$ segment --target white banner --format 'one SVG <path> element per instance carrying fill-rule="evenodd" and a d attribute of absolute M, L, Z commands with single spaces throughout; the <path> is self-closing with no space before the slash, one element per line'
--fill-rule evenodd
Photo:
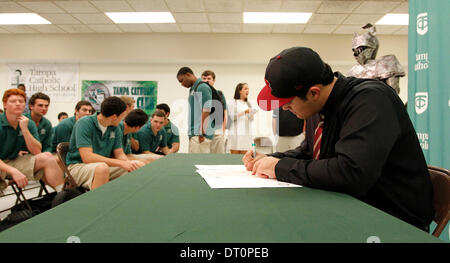
<path fill-rule="evenodd" d="M 20 84 L 25 84 L 27 97 L 31 97 L 31 95 L 37 92 L 41 92 L 46 94 L 50 97 L 52 101 L 59 102 L 77 102 L 80 94 L 79 83 L 79 64 L 60 64 L 52 63 L 50 64 L 8 64 L 9 71 L 8 88 L 15 88 Z"/>

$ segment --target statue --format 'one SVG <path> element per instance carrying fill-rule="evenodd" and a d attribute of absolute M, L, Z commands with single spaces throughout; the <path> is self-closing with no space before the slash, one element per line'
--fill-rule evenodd
<path fill-rule="evenodd" d="M 362 27 L 363 29 L 367 29 L 367 32 L 360 34 L 355 33 L 352 42 L 352 48 L 355 58 L 359 64 L 352 67 L 348 73 L 348 76 L 352 76 L 360 78 L 368 78 L 381 80 L 393 88 L 398 94 L 400 93 L 399 78 L 405 76 L 405 73 L 397 58 L 393 55 L 386 55 L 378 59 L 375 58 L 379 47 L 379 42 L 376 36 L 376 30 L 374 26 L 369 23 Z"/>

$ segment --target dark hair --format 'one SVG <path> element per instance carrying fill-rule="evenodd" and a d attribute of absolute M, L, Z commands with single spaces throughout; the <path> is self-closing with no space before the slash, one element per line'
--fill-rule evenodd
<path fill-rule="evenodd" d="M 101 114 L 106 117 L 109 117 L 114 115 L 118 116 L 122 114 L 126 109 L 126 105 L 125 102 L 118 97 L 114 96 L 110 96 L 105 99 L 101 104 L 100 109 Z"/>
<path fill-rule="evenodd" d="M 80 110 L 82 106 L 90 106 L 93 110 L 93 107 L 91 103 L 88 101 L 83 100 L 79 101 L 76 105 L 75 109 L 76 111 Z"/>
<path fill-rule="evenodd" d="M 183 67 L 181 68 L 180 68 L 177 74 L 177 77 L 189 73 L 193 75 L 194 75 L 193 70 L 188 67 Z"/>
<path fill-rule="evenodd" d="M 68 116 L 69 115 L 65 112 L 61 112 L 57 115 L 58 121 L 62 116 L 66 115 L 64 116 Z"/>
<path fill-rule="evenodd" d="M 244 85 L 249 85 L 246 83 L 238 83 L 235 90 L 234 99 L 238 99 L 236 100 L 240 99 L 240 91 L 243 89 Z"/>
<path fill-rule="evenodd" d="M 326 63 L 324 63 L 325 65 L 325 67 L 323 71 L 321 76 L 321 80 L 317 83 L 314 84 L 316 84 L 327 85 L 333 82 L 334 78 L 334 75 L 332 70 L 330 66 Z M 306 95 L 309 90 L 312 86 L 308 87 L 302 88 L 297 92 L 296 96 L 305 101 L 306 99 Z"/>
<path fill-rule="evenodd" d="M 166 114 L 169 113 L 170 113 L 170 108 L 166 103 L 163 103 L 156 105 L 156 109 L 161 110 L 163 110 Z"/>
<path fill-rule="evenodd" d="M 130 127 L 140 127 L 144 125 L 148 120 L 148 115 L 141 109 L 135 109 L 131 111 L 130 111 L 126 117 L 125 116 L 124 122 Z"/>
<path fill-rule="evenodd" d="M 41 92 L 39 92 L 34 94 L 30 97 L 29 102 L 28 104 L 30 105 L 34 105 L 37 98 L 38 99 L 47 100 L 50 104 L 50 97 L 47 95 Z"/>
<path fill-rule="evenodd" d="M 208 76 L 212 76 L 213 80 L 215 80 L 216 76 L 214 72 L 210 70 L 205 70 L 202 74 L 201 76 L 206 76 L 204 77 Z"/>
<path fill-rule="evenodd" d="M 156 112 L 155 110 L 151 116 L 153 118 L 155 116 L 160 117 L 164 117 L 164 118 L 166 117 L 164 113 L 162 111 L 156 110 Z"/>

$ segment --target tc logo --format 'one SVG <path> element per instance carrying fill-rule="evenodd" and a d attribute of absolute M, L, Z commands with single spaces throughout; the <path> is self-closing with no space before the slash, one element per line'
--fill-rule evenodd
<path fill-rule="evenodd" d="M 427 33 L 428 29 L 428 14 L 426 13 L 422 13 L 417 15 L 417 20 L 416 25 L 417 33 L 420 35 L 424 35 Z"/>
<path fill-rule="evenodd" d="M 417 114 L 421 114 L 427 110 L 428 104 L 428 92 L 417 92 L 415 96 L 415 110 Z"/>

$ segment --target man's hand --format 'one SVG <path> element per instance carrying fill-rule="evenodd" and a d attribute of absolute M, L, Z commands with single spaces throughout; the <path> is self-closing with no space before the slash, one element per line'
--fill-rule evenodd
<path fill-rule="evenodd" d="M 279 160 L 278 158 L 270 157 L 264 157 L 256 162 L 253 167 L 252 172 L 253 175 L 256 175 L 260 177 L 273 179 L 274 177 L 276 180 L 275 171 L 275 167 Z"/>
<path fill-rule="evenodd" d="M 10 173 L 12 177 L 14 182 L 16 183 L 19 188 L 25 188 L 28 184 L 28 180 L 26 176 L 18 170 L 16 169 L 15 169 Z"/>
<path fill-rule="evenodd" d="M 27 130 L 28 130 L 28 126 L 29 120 L 28 118 L 22 115 L 17 119 L 19 120 L 19 124 L 20 128 L 22 131 Z"/>
<path fill-rule="evenodd" d="M 121 160 L 121 164 L 120 167 L 128 171 L 129 172 L 133 171 L 141 167 L 140 164 L 141 163 L 134 162 L 130 160 L 125 160 L 127 161 Z"/>
<path fill-rule="evenodd" d="M 22 151 L 22 150 L 18 152 L 18 156 L 22 156 L 30 153 L 27 151 Z"/>
<path fill-rule="evenodd" d="M 201 144 L 205 139 L 205 137 L 203 136 L 199 136 L 199 143 Z"/>
<path fill-rule="evenodd" d="M 250 150 L 246 152 L 242 159 L 243 162 L 245 166 L 248 171 L 252 171 L 254 166 L 255 162 L 265 157 L 267 157 L 267 155 L 261 153 L 257 153 L 256 156 L 256 158 L 253 158 L 253 150 Z"/>
<path fill-rule="evenodd" d="M 140 168 L 146 165 L 144 161 L 140 160 L 131 160 L 132 163 L 137 167 L 136 169 Z"/>

